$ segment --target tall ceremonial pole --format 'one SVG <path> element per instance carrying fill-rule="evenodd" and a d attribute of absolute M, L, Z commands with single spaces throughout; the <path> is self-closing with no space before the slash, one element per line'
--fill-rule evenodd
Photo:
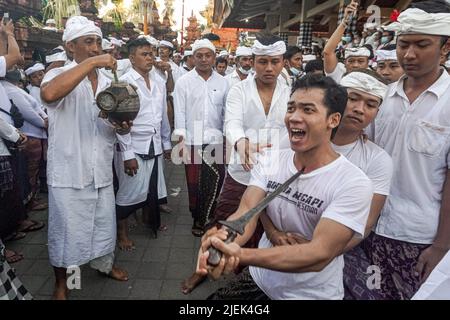
<path fill-rule="evenodd" d="M 184 5 L 185 1 L 183 0 L 182 1 L 182 14 L 181 31 L 181 46 L 182 50 L 184 50 L 183 46 L 184 40 Z"/>

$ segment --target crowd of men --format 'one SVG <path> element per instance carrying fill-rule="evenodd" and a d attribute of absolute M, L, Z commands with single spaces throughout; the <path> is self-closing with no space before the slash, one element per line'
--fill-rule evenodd
<path fill-rule="evenodd" d="M 125 43 L 112 38 L 104 38 L 99 27 L 85 17 L 77 16 L 68 19 L 62 39 L 65 45 L 52 50 L 42 62 L 33 62 L 20 71 L 23 60 L 15 40 L 13 22 L 0 23 L 0 32 L 7 40 L 7 51 L 0 59 L 0 298 L 29 299 L 33 298 L 8 265 L 25 258 L 2 245 L 44 227 L 44 223 L 29 219 L 28 211 L 48 209 L 48 252 L 55 275 L 54 299 L 67 299 L 67 267 L 86 264 L 117 281 L 128 281 L 129 273 L 114 263 L 114 248 L 130 251 L 136 248 L 128 233 L 128 220 L 139 211 L 152 239 L 168 228 L 161 223 L 161 211 L 169 211 L 164 173 L 165 159 L 185 167 L 193 236 L 202 237 L 196 270 L 182 284 L 181 290 L 187 295 L 208 275 L 215 280 L 226 274 L 237 273 L 225 286 L 211 295 L 208 299 L 410 299 L 430 296 L 450 298 L 450 292 L 431 271 L 446 269 L 439 266 L 450 258 L 450 83 L 449 71 L 450 5 L 442 0 L 430 0 L 412 4 L 392 23 L 379 29 L 373 24 L 366 24 L 363 34 L 348 34 L 349 20 L 359 10 L 356 0 L 346 7 L 343 19 L 322 50 L 288 47 L 279 37 L 263 32 L 258 35 L 252 47 L 239 46 L 232 57 L 227 51 L 219 52 L 209 39 L 198 39 L 181 56 L 171 42 L 142 35 Z M 99 111 L 95 97 L 113 83 L 115 77 L 136 87 L 141 107 L 135 119 L 118 123 L 107 119 Z M 250 219 L 241 235 L 218 222 L 238 219 L 273 192 L 280 193 L 259 214 Z M 380 273 L 380 284 L 368 287 L 369 268 L 375 266 Z M 218 265 L 209 262 L 212 246 L 222 253 Z M 298 177 L 283 191 L 278 188 L 296 173 Z M 48 202 L 39 197 L 48 193 Z"/>

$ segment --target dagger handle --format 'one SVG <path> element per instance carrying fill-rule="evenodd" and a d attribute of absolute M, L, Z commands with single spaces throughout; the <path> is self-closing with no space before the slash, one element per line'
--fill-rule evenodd
<path fill-rule="evenodd" d="M 212 246 L 208 249 L 209 254 L 208 259 L 208 264 L 212 266 L 217 266 L 220 262 L 222 256 L 222 252 L 221 252 Z M 227 244 L 233 242 L 236 237 L 237 237 L 237 233 L 229 229 L 228 230 L 228 234 L 227 239 L 223 242 Z"/>

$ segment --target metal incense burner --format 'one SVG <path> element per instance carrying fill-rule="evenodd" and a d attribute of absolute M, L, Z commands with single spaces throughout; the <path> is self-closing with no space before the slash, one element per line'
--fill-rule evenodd
<path fill-rule="evenodd" d="M 140 109 L 140 102 L 136 86 L 133 85 L 126 82 L 118 81 L 117 75 L 114 71 L 114 77 L 115 79 L 110 86 L 98 94 L 96 100 L 98 107 L 102 110 L 100 116 L 105 116 L 111 121 L 119 123 L 131 121 L 135 119 Z"/>

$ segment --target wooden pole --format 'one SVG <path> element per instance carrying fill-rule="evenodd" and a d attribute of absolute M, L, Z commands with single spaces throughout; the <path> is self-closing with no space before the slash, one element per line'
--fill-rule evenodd
<path fill-rule="evenodd" d="M 182 2 L 182 14 L 181 31 L 181 47 L 183 51 L 184 49 L 183 45 L 184 41 L 184 0 Z"/>
<path fill-rule="evenodd" d="M 148 31 L 148 2 L 145 1 L 144 4 L 144 24 L 143 29 L 144 35 L 148 35 L 149 32 Z"/>

